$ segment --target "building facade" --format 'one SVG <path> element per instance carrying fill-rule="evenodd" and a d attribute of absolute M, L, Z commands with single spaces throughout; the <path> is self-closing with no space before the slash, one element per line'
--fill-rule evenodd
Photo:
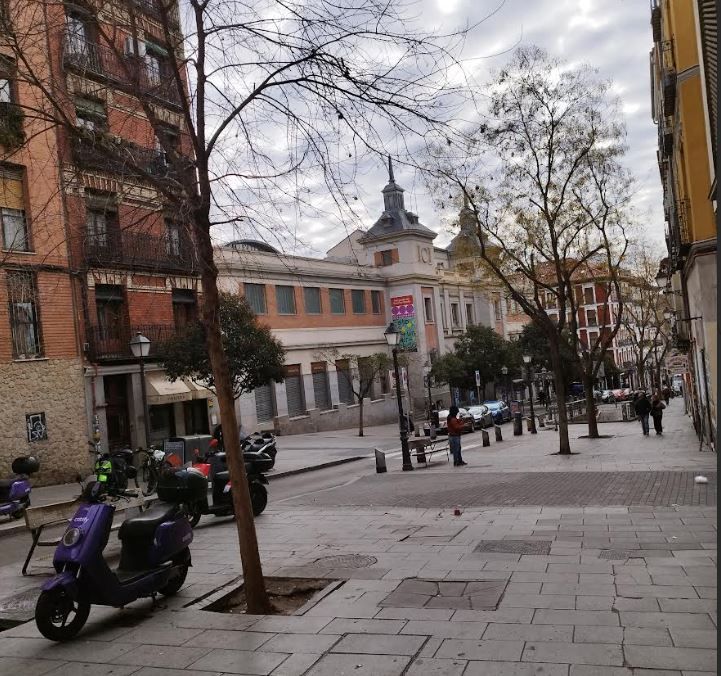
<path fill-rule="evenodd" d="M 715 445 L 716 429 L 716 321 L 717 292 L 716 285 L 716 230 L 717 93 L 718 89 L 717 54 L 717 4 L 711 0 L 655 0 L 650 8 L 654 45 L 651 54 L 651 84 L 653 117 L 658 127 L 658 162 L 664 193 L 667 244 L 669 253 L 669 288 L 675 300 L 674 340 L 676 348 L 688 353 L 692 394 L 692 414 L 697 432 L 708 444 Z"/>
<path fill-rule="evenodd" d="M 368 231 L 356 230 L 329 250 L 325 259 L 286 256 L 259 242 L 235 242 L 220 248 L 217 255 L 222 289 L 245 296 L 263 323 L 268 324 L 287 350 L 287 373 L 283 383 L 272 383 L 238 399 L 238 409 L 244 429 L 273 428 L 282 432 L 307 431 L 352 427 L 358 424 L 358 408 L 347 380 L 362 377 L 363 359 L 388 350 L 384 334 L 389 322 L 394 321 L 402 332 L 403 360 L 405 364 L 404 394 L 416 418 L 423 418 L 430 397 L 424 374 L 436 356 L 453 349 L 455 340 L 471 324 L 491 325 L 491 306 L 489 296 L 454 254 L 454 242 L 446 250 L 432 245 L 437 233 L 423 225 L 416 215 L 406 209 L 402 188 L 396 182 L 390 165 L 389 181 L 383 190 L 384 212 Z M 393 422 L 398 419 L 391 374 L 379 374 L 364 407 L 364 416 L 369 423 Z M 448 388 L 431 389 L 431 400 L 449 401 Z"/>

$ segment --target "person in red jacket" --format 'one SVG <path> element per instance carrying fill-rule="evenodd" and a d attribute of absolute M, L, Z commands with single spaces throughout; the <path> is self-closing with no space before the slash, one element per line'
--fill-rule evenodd
<path fill-rule="evenodd" d="M 450 449 L 454 459 L 454 466 L 462 466 L 468 464 L 462 459 L 461 450 L 461 436 L 464 425 L 458 418 L 459 409 L 455 405 L 450 407 L 447 422 L 449 442 Z"/>

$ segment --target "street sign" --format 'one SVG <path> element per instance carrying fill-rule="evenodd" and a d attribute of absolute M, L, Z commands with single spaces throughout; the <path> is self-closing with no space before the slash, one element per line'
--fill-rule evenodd
<path fill-rule="evenodd" d="M 481 382 L 480 377 L 480 372 L 481 371 L 477 370 L 475 372 L 475 378 L 476 386 L 479 387 L 480 387 Z"/>

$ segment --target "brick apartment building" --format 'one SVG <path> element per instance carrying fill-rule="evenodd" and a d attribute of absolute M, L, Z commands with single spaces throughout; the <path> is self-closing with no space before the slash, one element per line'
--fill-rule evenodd
<path fill-rule="evenodd" d="M 0 472 L 14 456 L 27 451 L 41 454 L 41 481 L 68 479 L 89 466 L 87 440 L 97 425 L 105 447 L 144 446 L 146 423 L 153 441 L 176 434 L 208 432 L 209 393 L 182 382 L 170 384 L 149 355 L 146 380 L 151 415 L 146 422 L 142 405 L 139 369 L 128 342 L 139 331 L 156 344 L 196 317 L 199 286 L 192 245 L 177 215 L 167 210 L 164 198 L 147 176 L 171 179 L 169 165 L 137 96 L 149 101 L 176 153 L 191 155 L 180 107 L 181 93 L 168 76 L 168 45 L 154 0 L 109 3 L 52 4 L 8 0 L 0 27 L 0 106 L 11 113 L 0 126 L 0 210 L 3 236 L 0 272 L 0 377 L 12 403 L 0 411 Z M 13 57 L 12 38 L 43 35 L 25 48 L 30 63 L 42 62 L 44 70 L 33 69 L 33 76 L 50 87 L 75 127 L 46 125 L 29 115 L 40 95 Z M 101 150 L 104 143 L 115 143 L 131 161 L 114 160 Z M 171 42 L 180 44 L 178 19 L 170 16 Z"/>

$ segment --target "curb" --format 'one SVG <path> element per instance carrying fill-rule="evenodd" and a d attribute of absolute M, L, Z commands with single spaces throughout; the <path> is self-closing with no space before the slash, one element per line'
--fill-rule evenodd
<path fill-rule="evenodd" d="M 267 475 L 269 482 L 277 479 L 296 475 L 345 464 L 365 459 L 372 456 L 353 456 L 346 458 L 344 458 L 315 465 L 286 471 L 271 475 Z"/>
<path fill-rule="evenodd" d="M 369 456 L 353 456 L 306 467 L 281 472 L 268 477 L 269 481 L 331 467 L 353 462 L 364 459 Z M 20 521 L 5 528 L 0 528 L 0 539 L 23 532 L 27 532 L 24 521 Z M 115 512 L 122 512 L 129 508 L 117 508 Z"/>

